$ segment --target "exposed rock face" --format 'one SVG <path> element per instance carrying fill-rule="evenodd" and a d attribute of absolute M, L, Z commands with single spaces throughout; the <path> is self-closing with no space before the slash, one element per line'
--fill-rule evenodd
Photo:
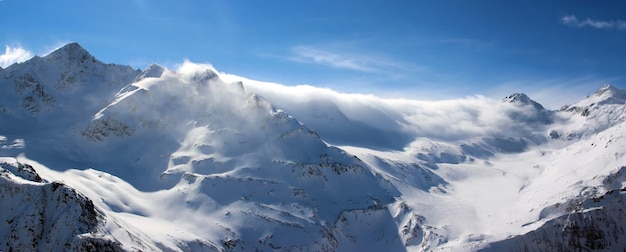
<path fill-rule="evenodd" d="M 70 43 L 43 57 L 35 57 L 25 62 L 12 65 L 5 69 L 0 69 L 0 86 L 3 90 L 0 94 L 0 120 L 14 120 L 20 123 L 33 123 L 35 118 L 50 120 L 49 124 L 67 124 L 68 120 L 59 120 L 66 116 L 65 112 L 70 108 L 73 112 L 73 117 L 89 118 L 113 99 L 118 90 L 138 78 L 141 72 L 130 67 L 100 62 L 77 43 Z M 5 128 L 4 134 L 16 132 L 20 132 L 20 128 L 11 129 Z M 158 74 L 158 69 L 154 69 L 150 74 L 154 75 Z M 75 125 L 62 125 L 68 128 Z"/>
<path fill-rule="evenodd" d="M 549 221 L 538 229 L 522 235 L 491 244 L 485 251 L 620 251 L 626 248 L 625 232 L 626 212 L 626 188 L 610 191 L 601 196 L 587 199 L 577 205 L 575 210 L 568 214 Z"/>
<path fill-rule="evenodd" d="M 529 105 L 534 107 L 535 109 L 540 110 L 544 110 L 544 107 L 540 104 L 533 100 L 529 98 L 526 94 L 522 93 L 515 93 L 511 95 L 504 98 L 503 99 L 504 102 L 507 102 L 512 103 L 518 105 L 525 106 Z"/>
<path fill-rule="evenodd" d="M 61 182 L 49 182 L 43 181 L 30 165 L 3 159 L 0 163 L 0 202 L 0 219 L 4 220 L 0 225 L 0 251 L 52 251 L 61 249 L 71 251 L 122 251 L 120 244 L 108 239 L 98 237 L 99 226 L 103 217 L 92 201 Z"/>

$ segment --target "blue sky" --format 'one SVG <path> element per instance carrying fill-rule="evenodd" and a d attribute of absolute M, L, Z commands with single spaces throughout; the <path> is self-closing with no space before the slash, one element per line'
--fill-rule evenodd
<path fill-rule="evenodd" d="M 398 97 L 418 99 L 438 99 L 462 97 L 478 94 L 499 98 L 513 92 L 524 92 L 545 105 L 554 108 L 580 99 L 608 82 L 626 90 L 626 2 L 618 1 L 284 1 L 277 0 L 223 1 L 121 1 L 62 1 L 0 0 L 0 45 L 5 45 L 0 64 L 32 55 L 42 55 L 65 43 L 78 42 L 100 60 L 142 68 L 152 63 L 173 67 L 186 59 L 200 63 L 211 63 L 220 71 L 258 80 L 275 82 L 288 85 L 307 84 L 352 93 L 369 93 L 384 97 Z"/>

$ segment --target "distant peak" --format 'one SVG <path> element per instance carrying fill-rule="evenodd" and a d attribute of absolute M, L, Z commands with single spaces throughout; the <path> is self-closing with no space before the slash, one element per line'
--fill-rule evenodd
<path fill-rule="evenodd" d="M 602 89 L 617 89 L 617 88 L 610 84 L 606 84 L 602 87 L 600 88 Z"/>
<path fill-rule="evenodd" d="M 591 110 L 598 106 L 609 105 L 622 104 L 626 104 L 626 91 L 620 89 L 610 84 L 606 84 L 592 94 L 588 96 L 580 101 L 572 105 L 563 106 L 560 110 L 563 111 L 574 111 L 579 113 L 584 116 L 588 116 Z"/>
<path fill-rule="evenodd" d="M 610 94 L 614 94 L 623 91 L 610 84 L 606 84 L 594 93 L 597 95 L 601 95 L 604 94 L 608 92 Z"/>
<path fill-rule="evenodd" d="M 522 102 L 526 103 L 530 101 L 531 100 L 526 94 L 522 93 L 514 93 L 504 98 L 503 101 L 514 102 Z"/>
<path fill-rule="evenodd" d="M 210 69 L 204 69 L 203 71 L 199 71 L 193 74 L 192 79 L 193 81 L 197 81 L 202 82 L 218 78 L 219 76 L 215 72 Z"/>
<path fill-rule="evenodd" d="M 84 49 L 80 44 L 76 42 L 71 42 L 73 43 L 69 43 L 62 47 L 60 48 L 66 48 L 74 50 L 79 49 L 85 50 Z"/>
<path fill-rule="evenodd" d="M 161 76 L 165 70 L 163 67 L 157 64 L 152 64 L 149 66 L 144 70 L 142 72 L 138 77 L 137 80 L 141 80 L 141 79 L 153 77 L 156 78 L 162 77 Z"/>
<path fill-rule="evenodd" d="M 82 46 L 75 42 L 61 47 L 58 49 L 52 52 L 43 58 L 51 60 L 67 59 L 72 60 L 80 60 L 84 61 L 90 58 L 93 58 L 88 51 L 83 48 Z"/>
<path fill-rule="evenodd" d="M 507 96 L 501 101 L 520 105 L 531 105 L 537 109 L 539 109 L 543 110 L 544 108 L 542 105 L 529 98 L 526 94 L 522 93 L 514 93 L 514 94 Z"/>
<path fill-rule="evenodd" d="M 57 51 L 68 52 L 73 53 L 88 54 L 88 52 L 79 44 L 75 42 L 71 43 L 70 43 L 56 50 Z"/>

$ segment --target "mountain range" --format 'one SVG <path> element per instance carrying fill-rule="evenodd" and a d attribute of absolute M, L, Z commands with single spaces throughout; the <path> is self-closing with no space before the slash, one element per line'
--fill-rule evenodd
<path fill-rule="evenodd" d="M 261 82 L 219 72 L 210 65 L 185 62 L 173 70 L 154 64 L 143 70 L 101 62 L 75 42 L 50 53 L 0 70 L 0 251 L 230 251 L 234 250 L 285 251 L 572 251 L 625 250 L 626 146 L 626 92 L 608 84 L 576 103 L 551 111 L 521 92 L 498 100 L 478 96 L 440 101 L 385 99 L 370 95 L 339 93 L 328 89 Z"/>

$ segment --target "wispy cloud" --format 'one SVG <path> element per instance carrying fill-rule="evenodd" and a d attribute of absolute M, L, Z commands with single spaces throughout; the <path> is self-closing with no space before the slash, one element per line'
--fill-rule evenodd
<path fill-rule="evenodd" d="M 5 68 L 15 63 L 19 63 L 27 60 L 33 57 L 35 55 L 29 51 L 25 49 L 18 46 L 19 47 L 13 47 L 6 45 L 5 50 L 3 54 L 0 54 L 0 67 Z"/>
<path fill-rule="evenodd" d="M 435 84 L 432 79 L 439 73 L 430 67 L 418 64 L 416 62 L 408 61 L 400 56 L 378 51 L 369 47 L 350 42 L 337 42 L 321 45 L 304 44 L 291 47 L 289 54 L 280 56 L 271 56 L 280 59 L 305 64 L 316 65 L 334 69 L 339 73 L 325 80 L 317 81 L 316 85 L 332 88 L 344 92 L 367 92 L 380 94 L 384 93 L 391 98 L 399 95 L 389 87 L 403 88 L 401 97 L 406 97 L 409 89 L 422 89 L 427 86 L 431 87 Z"/>
<path fill-rule="evenodd" d="M 618 20 L 602 21 L 604 20 L 594 20 L 587 18 L 583 20 L 579 20 L 575 15 L 568 15 L 570 16 L 565 16 L 561 18 L 561 22 L 566 25 L 574 27 L 590 27 L 600 29 L 613 29 L 626 30 L 626 21 Z"/>
<path fill-rule="evenodd" d="M 367 74 L 369 80 L 383 78 L 387 81 L 391 80 L 398 81 L 405 81 L 419 83 L 423 82 L 423 80 L 415 78 L 417 73 L 424 75 L 433 71 L 427 67 L 410 62 L 368 49 L 361 48 L 358 46 L 345 44 L 338 46 L 322 47 L 310 45 L 300 45 L 292 47 L 290 55 L 278 57 L 291 61 L 300 63 L 321 65 L 326 67 L 350 71 Z"/>
<path fill-rule="evenodd" d="M 371 58 L 343 53 L 333 52 L 320 49 L 306 45 L 300 45 L 291 49 L 294 56 L 289 58 L 290 60 L 305 63 L 312 63 L 337 68 L 346 69 L 364 72 L 377 72 L 380 70 L 376 67 L 376 63 Z"/>

